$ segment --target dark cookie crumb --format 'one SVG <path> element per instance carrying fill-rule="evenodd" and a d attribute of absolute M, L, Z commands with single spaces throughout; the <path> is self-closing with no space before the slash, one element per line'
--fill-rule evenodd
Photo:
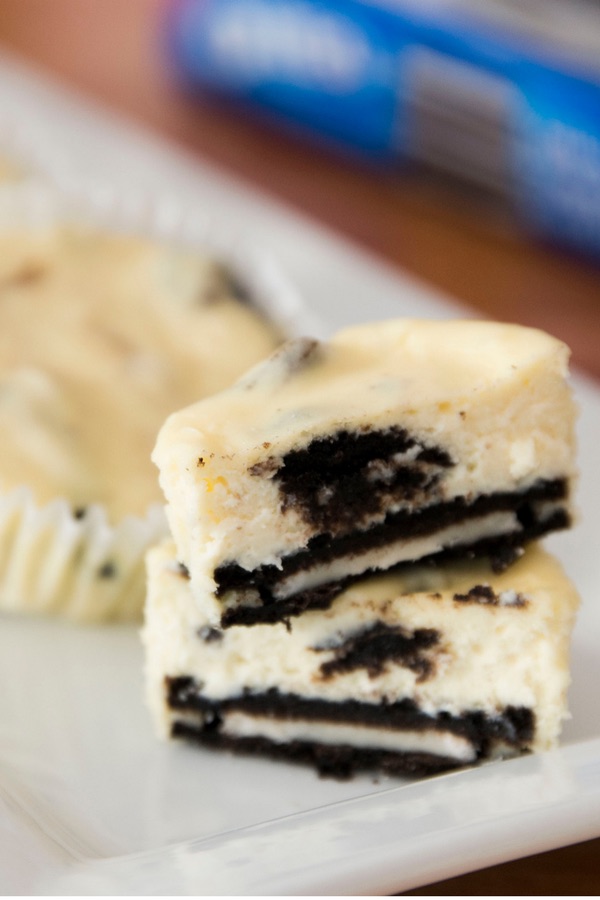
<path fill-rule="evenodd" d="M 498 605 L 498 597 L 490 586 L 486 584 L 480 584 L 473 587 L 465 594 L 454 594 L 454 600 L 461 602 L 473 602 L 486 605 Z"/>
<path fill-rule="evenodd" d="M 207 643 L 213 643 L 221 641 L 223 637 L 223 633 L 220 629 L 206 625 L 198 629 L 198 637 L 203 641 Z"/>
<path fill-rule="evenodd" d="M 274 476 L 281 466 L 281 461 L 271 456 L 249 467 L 248 471 L 250 475 L 258 477 L 270 478 Z"/>
<path fill-rule="evenodd" d="M 117 567 L 114 561 L 109 560 L 104 563 L 98 568 L 97 572 L 97 576 L 102 579 L 111 579 L 117 576 Z"/>
<path fill-rule="evenodd" d="M 476 585 L 465 594 L 455 594 L 453 598 L 456 601 L 466 603 L 472 602 L 477 604 L 498 606 L 503 605 L 501 599 L 500 595 L 496 594 L 488 584 Z M 523 607 L 527 605 L 527 602 L 523 595 L 515 593 L 512 601 L 505 604 L 514 607 Z"/>
<path fill-rule="evenodd" d="M 314 647 L 317 652 L 333 650 L 334 658 L 322 664 L 320 668 L 324 679 L 330 679 L 336 675 L 362 668 L 366 669 L 371 678 L 379 677 L 385 670 L 388 662 L 407 668 L 417 673 L 419 683 L 430 677 L 434 668 L 434 662 L 427 656 L 427 651 L 439 642 L 439 633 L 432 629 L 418 629 L 411 633 L 399 627 L 391 627 L 378 620 L 356 634 L 348 637 L 343 643 L 336 647 Z"/>

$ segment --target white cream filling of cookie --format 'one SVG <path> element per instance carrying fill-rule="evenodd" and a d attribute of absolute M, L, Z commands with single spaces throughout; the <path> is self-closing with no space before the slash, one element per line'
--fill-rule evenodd
<path fill-rule="evenodd" d="M 368 569 L 383 570 L 402 562 L 423 557 L 460 544 L 466 544 L 491 536 L 511 534 L 522 529 L 515 514 L 508 512 L 491 514 L 467 521 L 463 524 L 448 527 L 422 538 L 402 541 L 364 553 L 345 556 L 328 563 L 315 565 L 290 576 L 278 584 L 274 594 L 279 599 L 284 599 L 300 591 L 362 573 Z"/>
<path fill-rule="evenodd" d="M 476 755 L 472 743 L 465 737 L 435 729 L 423 730 L 397 730 L 357 724 L 291 719 L 283 719 L 252 715 L 236 710 L 223 714 L 220 732 L 232 738 L 247 738 L 262 737 L 279 744 L 300 741 L 331 745 L 341 745 L 403 753 L 417 752 L 452 758 L 464 763 L 474 760 Z"/>

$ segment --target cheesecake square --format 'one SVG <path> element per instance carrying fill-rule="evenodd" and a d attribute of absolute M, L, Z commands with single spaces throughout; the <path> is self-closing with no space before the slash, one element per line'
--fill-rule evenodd
<path fill-rule="evenodd" d="M 379 571 L 391 571 L 425 560 L 439 565 L 450 559 L 486 557 L 498 571 L 516 560 L 527 543 L 571 524 L 573 513 L 575 407 L 567 378 L 568 348 L 555 338 L 535 329 L 489 322 L 397 320 L 350 327 L 327 341 L 292 339 L 229 388 L 171 415 L 160 431 L 154 453 L 177 557 L 189 575 L 191 592 L 215 628 L 288 621 L 309 609 L 325 609 L 355 580 Z"/>
<path fill-rule="evenodd" d="M 344 779 L 363 769 L 401 775 L 418 776 L 555 747 L 567 712 L 570 638 L 580 598 L 558 562 L 534 543 L 517 562 L 502 573 L 495 573 L 486 559 L 454 561 L 443 566 L 416 565 L 399 573 L 386 573 L 359 580 L 339 594 L 327 610 L 308 610 L 288 628 L 284 622 L 215 628 L 211 614 L 195 601 L 188 574 L 178 561 L 175 545 L 170 540 L 152 550 L 148 557 L 148 589 L 144 630 L 146 697 L 157 729 L 164 737 L 189 740 L 205 748 L 308 763 L 324 774 Z"/>

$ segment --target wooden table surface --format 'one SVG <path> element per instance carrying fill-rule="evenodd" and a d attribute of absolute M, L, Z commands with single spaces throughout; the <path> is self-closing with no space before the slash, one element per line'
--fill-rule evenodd
<path fill-rule="evenodd" d="M 214 161 L 368 247 L 388 261 L 415 274 L 493 318 L 540 326 L 569 342 L 576 365 L 600 379 L 600 267 L 533 243 L 501 212 L 455 188 L 417 174 L 378 173 L 297 140 L 209 98 L 192 100 L 179 92 L 166 63 L 160 41 L 160 25 L 166 0 L 0 0 L 0 43 L 64 79 L 72 85 L 197 153 L 199 157 Z M 600 839 L 483 870 L 421 889 L 411 894 L 462 895 L 594 895 L 600 893 Z"/>

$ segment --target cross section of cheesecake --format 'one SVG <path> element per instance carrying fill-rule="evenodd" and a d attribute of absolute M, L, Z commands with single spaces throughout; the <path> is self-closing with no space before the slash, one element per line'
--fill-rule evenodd
<path fill-rule="evenodd" d="M 190 739 L 203 746 L 310 763 L 326 774 L 344 778 L 363 768 L 401 774 L 420 775 L 529 751 L 545 750 L 556 745 L 566 711 L 569 641 L 579 598 L 558 563 L 535 544 L 511 567 L 497 575 L 486 560 L 459 561 L 436 567 L 415 565 L 401 573 L 376 575 L 359 581 L 340 593 L 327 610 L 310 610 L 294 620 L 291 630 L 284 623 L 214 628 L 212 617 L 193 597 L 188 576 L 178 562 L 174 545 L 170 541 L 152 550 L 148 559 L 149 585 L 144 633 L 147 695 L 157 728 L 166 736 Z"/>
<path fill-rule="evenodd" d="M 568 350 L 563 343 L 538 330 L 487 322 L 397 320 L 349 328 L 325 343 L 301 338 L 288 342 L 230 388 L 170 416 L 160 432 L 154 453 L 178 559 L 190 574 L 190 590 L 215 627 L 286 620 L 310 608 L 325 608 L 356 578 L 420 561 L 487 556 L 499 571 L 517 557 L 527 542 L 571 524 L 574 471 L 574 405 L 567 379 Z"/>

